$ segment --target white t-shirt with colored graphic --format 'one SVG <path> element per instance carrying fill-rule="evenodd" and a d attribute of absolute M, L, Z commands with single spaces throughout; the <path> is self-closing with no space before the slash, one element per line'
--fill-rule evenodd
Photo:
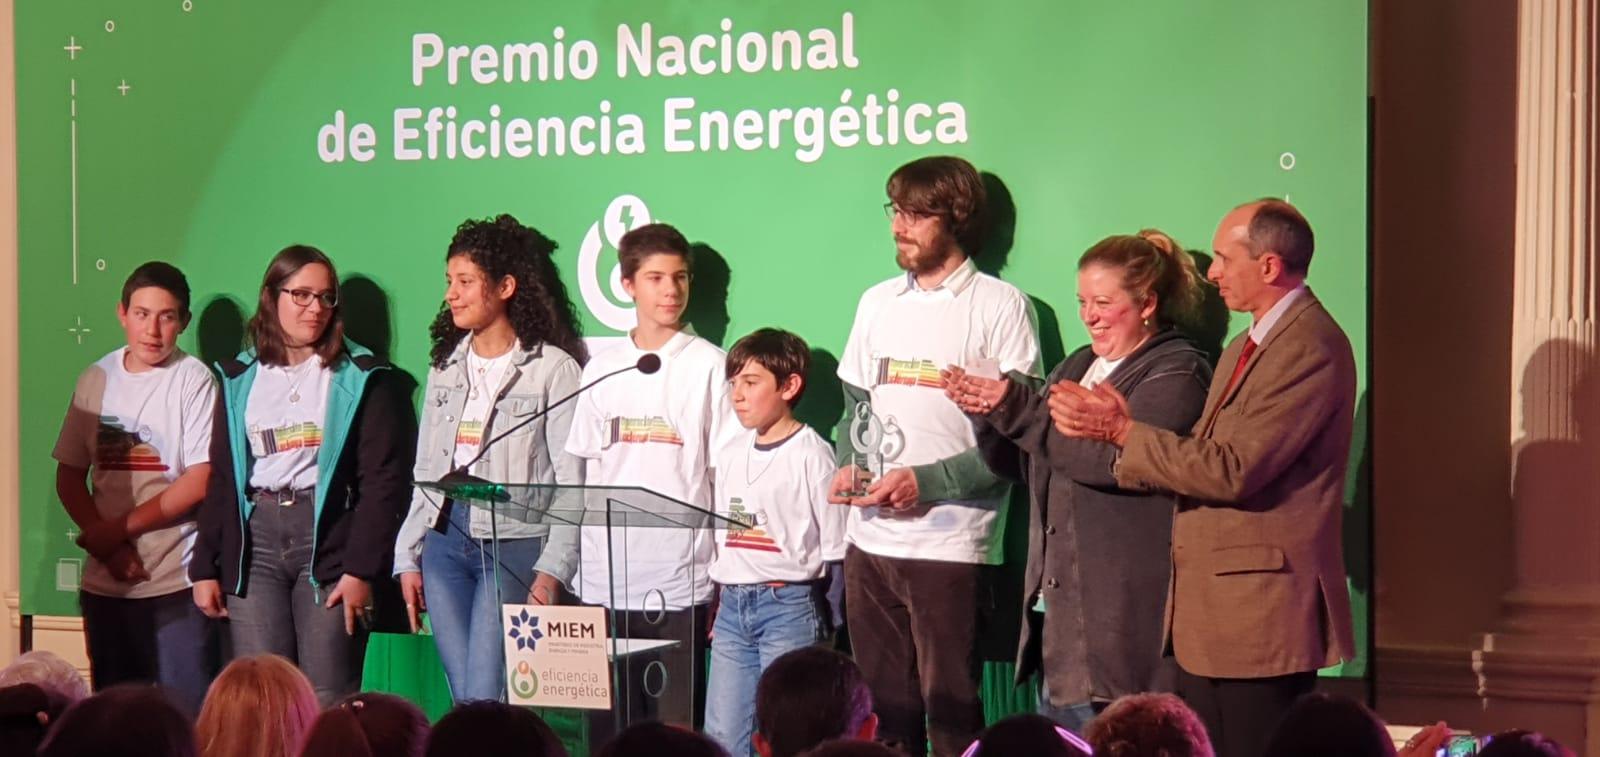
<path fill-rule="evenodd" d="M 486 359 L 476 355 L 471 349 L 470 337 L 467 352 L 467 376 L 470 383 L 468 394 L 456 432 L 456 441 L 453 459 L 456 466 L 465 466 L 477 456 L 484 440 L 485 429 L 495 401 L 505 379 L 511 356 L 517 345 L 498 356 Z"/>
<path fill-rule="evenodd" d="M 885 470 L 936 462 L 971 449 L 977 443 L 970 421 L 944 394 L 940 370 L 950 365 L 965 367 L 994 360 L 1002 374 L 1012 371 L 1039 376 L 1039 352 L 1028 299 L 1018 288 L 976 270 L 970 260 L 934 289 L 922 290 L 907 273 L 872 287 L 862 295 L 838 371 L 841 381 L 868 391 L 879 434 L 874 448 L 882 452 Z M 880 508 L 851 508 L 846 540 L 866 552 L 890 557 L 996 564 L 1002 559 L 1000 525 L 1005 503 L 1003 498 L 925 502 L 903 512 Z M 866 418 L 852 426 L 851 436 L 864 443 L 869 436 Z M 840 438 L 840 446 L 852 444 L 852 438 Z"/>
<path fill-rule="evenodd" d="M 125 370 L 124 347 L 104 356 L 80 375 L 53 454 L 58 463 L 91 470 L 92 493 L 97 511 L 104 519 L 119 518 L 157 495 L 191 467 L 209 462 L 209 449 L 217 382 L 200 361 L 179 351 L 164 365 L 135 374 Z M 80 583 L 82 590 L 95 595 L 128 598 L 155 597 L 189 588 L 187 573 L 196 528 L 192 519 L 140 535 L 132 542 L 151 579 L 135 584 L 119 583 L 99 561 L 89 556 Z"/>
<path fill-rule="evenodd" d="M 269 490 L 314 488 L 318 477 L 317 459 L 323 439 L 328 387 L 333 373 L 314 355 L 296 367 L 259 365 L 247 401 L 245 419 L 249 449 L 254 460 L 249 481 L 250 488 Z"/>
<path fill-rule="evenodd" d="M 826 502 L 835 467 L 833 448 L 815 430 L 803 425 L 797 432 L 772 445 L 757 444 L 755 430 L 746 429 L 720 450 L 715 458 L 717 511 L 731 520 L 746 524 L 744 528 L 717 529 L 717 553 L 709 574 L 719 584 L 811 581 L 824 576 L 824 562 L 844 559 L 844 530 L 849 507 Z"/>
<path fill-rule="evenodd" d="M 681 331 L 656 352 L 663 366 L 650 376 L 631 370 L 601 382 L 578 397 L 566 450 L 586 460 L 586 483 L 590 486 L 638 486 L 705 509 L 713 508 L 709 455 L 732 413 L 727 397 L 723 351 L 705 340 Z M 706 572 L 714 555 L 711 530 L 636 526 L 614 528 L 610 545 L 619 573 L 614 577 L 608 569 L 608 546 L 603 526 L 581 528 L 581 561 L 575 585 L 583 602 L 630 610 L 680 609 L 710 601 L 711 585 Z M 583 369 L 582 384 L 635 363 L 645 353 L 629 340 L 594 355 Z"/>

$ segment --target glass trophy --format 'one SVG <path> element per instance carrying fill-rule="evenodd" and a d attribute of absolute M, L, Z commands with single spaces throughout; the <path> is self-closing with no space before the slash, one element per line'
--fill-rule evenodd
<path fill-rule="evenodd" d="M 883 476 L 887 463 L 897 458 L 904 445 L 904 436 L 893 417 L 881 418 L 873 412 L 870 403 L 862 401 L 854 407 L 849 428 L 849 441 L 851 448 L 848 458 L 849 464 L 855 468 L 857 473 L 849 491 L 845 492 L 846 497 L 866 497 L 868 487 Z"/>

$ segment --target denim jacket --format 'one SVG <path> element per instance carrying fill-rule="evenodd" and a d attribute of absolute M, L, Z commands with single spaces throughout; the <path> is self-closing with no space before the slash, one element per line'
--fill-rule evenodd
<path fill-rule="evenodd" d="M 494 482 L 578 485 L 583 483 L 583 461 L 565 451 L 574 405 L 569 402 L 493 444 L 474 466 L 474 474 Z M 577 389 L 582 369 L 574 358 L 557 347 L 540 343 L 527 350 L 518 342 L 513 349 L 483 433 L 484 443 Z M 414 477 L 416 481 L 436 481 L 454 468 L 457 430 L 468 396 L 467 354 L 471 339 L 463 338 L 443 367 L 430 368 L 423 396 Z M 470 536 L 487 540 L 497 529 L 500 538 L 549 537 L 534 569 L 569 583 L 577 567 L 576 527 L 527 523 L 502 515 L 492 527 L 490 512 L 474 507 L 470 512 Z M 395 543 L 394 574 L 419 571 L 424 536 L 438 522 L 443 495 L 414 487 L 411 505 Z"/>

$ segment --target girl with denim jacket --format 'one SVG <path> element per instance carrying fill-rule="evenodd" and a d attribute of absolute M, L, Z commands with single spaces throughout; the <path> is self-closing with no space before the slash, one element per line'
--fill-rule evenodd
<path fill-rule="evenodd" d="M 403 513 L 410 456 L 410 406 L 389 365 L 343 336 L 336 269 L 326 255 L 313 247 L 294 245 L 277 253 L 263 278 L 257 311 L 247 326 L 251 348 L 218 364 L 222 390 L 211 439 L 212 475 L 198 513 L 198 531 L 189 570 L 196 604 L 211 618 L 227 617 L 235 657 L 276 653 L 295 663 L 308 675 L 324 707 L 358 690 L 372 605 L 372 583 L 387 576 L 391 545 Z"/>
<path fill-rule="evenodd" d="M 564 452 L 573 405 L 549 406 L 577 389 L 586 352 L 578 333 L 574 311 L 551 259 L 555 243 L 506 214 L 492 220 L 469 220 L 459 227 L 446 255 L 446 298 L 431 328 L 431 367 L 426 384 L 414 475 L 416 482 L 436 481 L 462 465 L 473 475 L 498 483 L 581 485 L 582 461 Z M 576 529 L 503 516 L 418 486 L 396 543 L 394 565 L 414 632 L 421 626 L 419 613 L 426 610 L 454 700 L 501 699 L 504 695 L 500 603 L 554 603 L 561 583 L 570 581 L 576 567 Z M 548 409 L 550 414 L 522 426 L 523 421 Z"/>

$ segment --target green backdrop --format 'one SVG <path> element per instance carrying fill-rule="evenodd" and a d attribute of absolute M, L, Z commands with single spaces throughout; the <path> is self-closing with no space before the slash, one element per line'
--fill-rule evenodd
<path fill-rule="evenodd" d="M 182 345 L 210 360 L 234 351 L 267 258 L 289 242 L 317 244 L 339 263 L 351 333 L 419 378 L 425 374 L 426 328 L 442 297 L 442 254 L 462 219 L 508 211 L 562 243 L 558 259 L 591 337 L 621 334 L 631 315 L 612 286 L 614 238 L 646 216 L 676 224 L 702 247 L 691 315 L 698 333 L 725 345 L 757 326 L 783 325 L 810 340 L 826 373 L 842 347 L 859 293 L 895 272 L 882 186 L 893 167 L 923 154 L 959 153 L 989 173 L 1001 223 L 980 263 L 1036 298 L 1049 362 L 1085 340 L 1074 313 L 1074 259 L 1099 237 L 1155 225 L 1202 251 L 1223 211 L 1265 194 L 1286 197 L 1304 209 L 1320 236 L 1312 283 L 1367 360 L 1366 151 L 1366 3 L 1360 0 L 1295 4 L 1257 0 L 1108 3 L 1068 0 L 808 2 L 705 0 L 432 3 L 335 0 L 241 3 L 216 0 L 20 0 L 16 5 L 21 303 L 22 612 L 71 616 L 80 556 L 54 493 L 50 451 L 76 373 L 122 340 L 113 312 L 121 282 L 134 265 L 158 257 L 181 265 L 195 289 L 197 317 Z M 1360 636 L 1366 639 L 1365 432 L 1353 451 L 1348 545 Z M 825 428 L 841 408 L 834 391 L 811 391 L 802 415 Z M 429 109 L 440 108 L 437 156 L 428 155 Z M 1245 324 L 1218 316 L 1210 347 Z M 374 668 L 388 671 L 429 662 L 385 657 Z M 994 665 L 996 700 L 1007 668 Z M 990 656 L 1005 658 L 1009 640 L 999 640 Z M 1364 675 L 1364 657 L 1342 673 Z"/>

